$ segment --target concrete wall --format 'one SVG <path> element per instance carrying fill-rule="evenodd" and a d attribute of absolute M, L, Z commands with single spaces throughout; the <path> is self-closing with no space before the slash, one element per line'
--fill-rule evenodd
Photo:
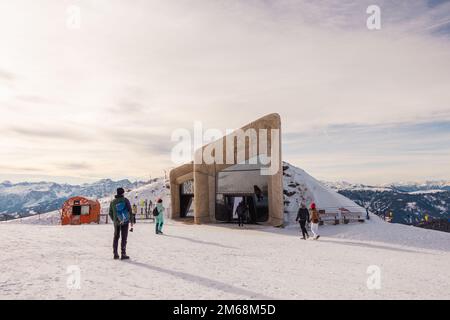
<path fill-rule="evenodd" d="M 176 168 L 171 170 L 169 176 L 170 181 L 171 199 L 171 218 L 176 218 L 180 217 L 180 185 L 186 181 L 190 180 L 194 178 L 193 171 L 193 163 L 188 163 L 190 164 L 185 164 Z"/>
<path fill-rule="evenodd" d="M 174 169 L 170 173 L 171 194 L 172 206 L 172 218 L 180 217 L 179 206 L 180 208 L 180 200 L 179 187 L 185 181 L 194 178 L 194 217 L 195 223 L 206 223 L 215 221 L 215 210 L 216 178 L 216 173 L 237 163 L 238 154 L 247 160 L 260 154 L 259 147 L 259 135 L 252 145 L 245 143 L 245 147 L 236 145 L 232 148 L 226 148 L 226 144 L 236 133 L 232 133 L 203 147 L 197 151 L 195 156 L 199 156 L 206 150 L 214 155 L 217 152 L 223 152 L 223 160 L 231 156 L 234 160 L 234 164 L 217 164 L 219 163 L 207 164 L 203 163 L 197 164 L 192 163 L 183 165 Z M 244 131 L 251 128 L 258 132 L 262 129 L 268 130 L 269 134 L 267 145 L 269 156 L 274 152 L 278 152 L 278 170 L 274 175 L 270 175 L 268 183 L 269 209 L 269 219 L 266 224 L 275 226 L 279 226 L 283 224 L 284 207 L 283 194 L 281 152 L 281 120 L 279 115 L 275 113 L 263 117 L 241 128 Z M 271 129 L 279 129 L 278 143 L 279 149 L 272 147 L 270 132 Z"/>

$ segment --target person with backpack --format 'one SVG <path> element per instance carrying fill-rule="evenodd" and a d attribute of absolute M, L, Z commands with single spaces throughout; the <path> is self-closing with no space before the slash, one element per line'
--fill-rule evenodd
<path fill-rule="evenodd" d="M 298 221 L 300 225 L 301 230 L 303 237 L 302 239 L 306 240 L 306 238 L 309 238 L 309 235 L 306 228 L 306 222 L 310 223 L 310 219 L 309 212 L 304 203 L 302 203 L 300 209 L 299 207 L 298 213 L 296 219 L 296 221 Z"/>
<path fill-rule="evenodd" d="M 316 208 L 316 204 L 314 203 L 312 203 L 310 207 L 310 216 L 311 226 L 311 230 L 314 236 L 313 240 L 314 239 L 315 240 L 319 239 L 320 236 L 318 232 L 319 226 L 319 221 L 320 219 L 319 214 Z"/>
<path fill-rule="evenodd" d="M 123 188 L 117 188 L 117 194 L 114 200 L 110 204 L 109 215 L 114 225 L 113 252 L 113 256 L 115 260 L 119 259 L 118 246 L 119 238 L 121 238 L 121 253 L 120 260 L 126 260 L 130 258 L 126 253 L 127 240 L 128 236 L 128 229 L 130 224 L 130 220 L 132 212 L 132 208 L 128 199 L 123 196 L 125 192 Z M 133 223 L 131 221 L 131 228 L 133 227 Z"/>
<path fill-rule="evenodd" d="M 155 230 L 156 234 L 163 234 L 162 229 L 164 222 L 164 216 L 165 208 L 164 208 L 162 199 L 158 199 L 155 207 L 153 211 L 153 214 L 155 218 Z"/>

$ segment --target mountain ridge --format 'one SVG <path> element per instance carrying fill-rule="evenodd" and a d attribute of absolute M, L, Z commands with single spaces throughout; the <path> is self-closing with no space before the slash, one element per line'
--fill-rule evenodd
<path fill-rule="evenodd" d="M 394 214 L 394 222 L 405 224 L 415 224 L 423 220 L 426 215 L 436 218 L 450 218 L 450 182 L 443 180 L 435 180 L 424 182 L 398 184 L 370 185 L 346 182 L 347 181 L 327 182 L 314 179 L 301 169 L 284 162 L 291 174 L 295 174 L 315 184 L 319 183 L 352 201 L 363 208 L 367 208 L 374 213 L 383 214 L 391 210 Z M 36 182 L 23 182 L 13 183 L 6 181 L 0 182 L 0 220 L 11 219 L 58 210 L 67 198 L 78 195 L 100 199 L 106 197 L 111 197 L 117 187 L 123 187 L 128 190 L 133 190 L 164 178 L 153 179 L 149 181 L 143 181 L 131 182 L 128 178 L 116 181 L 106 178 L 92 183 L 74 184 L 50 182 L 46 181 Z M 298 194 L 304 192 L 310 193 L 305 186 L 302 187 L 285 175 L 284 187 L 285 193 L 285 211 L 289 216 L 286 220 L 290 220 L 295 213 L 299 204 L 305 195 Z M 292 199 L 290 194 L 298 193 Z M 313 198 L 312 194 L 307 195 Z"/>
<path fill-rule="evenodd" d="M 60 208 L 66 199 L 75 196 L 83 196 L 91 198 L 101 198 L 109 195 L 115 192 L 118 187 L 123 187 L 126 189 L 134 189 L 149 182 L 140 181 L 132 182 L 128 179 L 124 179 L 116 181 L 109 179 L 102 179 L 92 183 L 76 184 L 60 184 L 53 182 L 23 182 L 13 183 L 6 181 L 0 183 L 0 220 L 13 219 L 56 210 Z"/>

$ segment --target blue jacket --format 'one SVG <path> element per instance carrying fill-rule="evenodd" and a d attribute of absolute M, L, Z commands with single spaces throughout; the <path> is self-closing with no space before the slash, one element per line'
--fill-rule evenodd
<path fill-rule="evenodd" d="M 122 195 L 116 195 L 114 200 L 110 203 L 109 214 L 110 217 L 114 223 L 115 224 L 120 224 L 120 222 L 117 216 L 117 211 L 116 207 L 120 202 L 124 202 L 126 207 L 128 211 L 128 219 L 125 220 L 128 222 L 130 221 L 130 216 L 132 212 L 132 208 L 129 200 Z"/>

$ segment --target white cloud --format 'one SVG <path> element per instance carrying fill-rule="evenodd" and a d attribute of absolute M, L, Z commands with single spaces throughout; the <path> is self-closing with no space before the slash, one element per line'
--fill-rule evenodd
<path fill-rule="evenodd" d="M 181 127 L 191 128 L 194 120 L 202 120 L 205 127 L 229 128 L 240 126 L 266 113 L 277 112 L 281 114 L 285 133 L 296 133 L 335 124 L 377 125 L 388 122 L 408 123 L 450 119 L 450 40 L 431 34 L 435 25 L 442 24 L 450 11 L 449 3 L 431 8 L 423 1 L 377 1 L 382 9 L 382 31 L 366 30 L 366 8 L 372 1 L 135 1 L 32 1 L 20 0 L 0 3 L 0 38 L 5 44 L 0 52 L 0 76 L 1 128 L 15 126 L 53 131 L 69 127 L 88 137 L 76 145 L 42 136 L 31 139 L 10 132 L 2 133 L 0 166 L 18 162 L 23 167 L 39 168 L 49 175 L 137 176 L 160 173 L 169 166 L 170 152 L 165 152 L 172 130 Z M 71 30 L 66 27 L 66 7 L 77 3 L 81 9 L 81 30 Z M 56 163 L 90 163 L 88 167 L 75 171 L 52 164 Z M 119 132 L 126 136 L 120 140 L 110 132 Z M 125 159 L 119 156 L 122 152 L 129 156 Z M 319 169 L 317 175 L 328 173 Z M 0 169 L 3 174 L 12 172 Z"/>

